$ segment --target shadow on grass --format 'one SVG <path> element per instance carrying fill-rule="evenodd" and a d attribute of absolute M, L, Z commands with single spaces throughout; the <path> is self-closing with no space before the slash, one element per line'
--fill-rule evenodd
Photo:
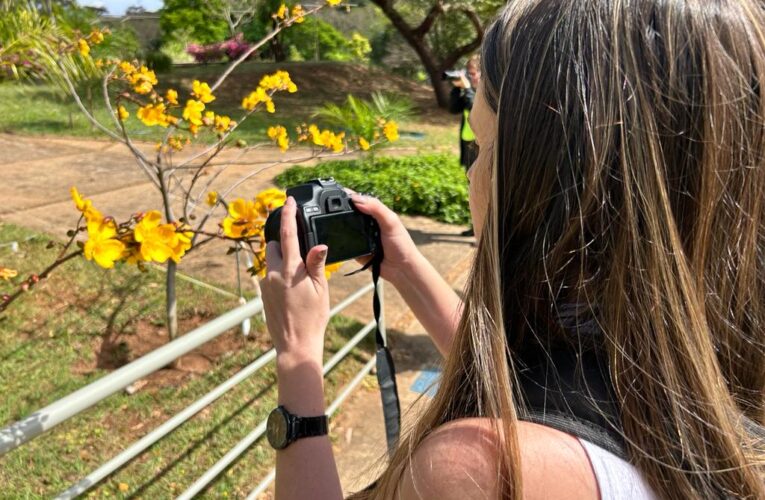
<path fill-rule="evenodd" d="M 203 445 L 207 444 L 212 436 L 247 409 L 256 401 L 262 397 L 275 386 L 276 380 L 272 379 L 264 388 L 245 402 L 238 408 L 183 451 L 182 453 L 171 462 L 163 467 L 149 480 L 142 483 L 140 487 L 126 498 L 135 499 L 140 498 L 152 486 L 158 482 L 184 460 L 188 458 Z M 239 456 L 229 467 L 234 467 L 242 456 Z M 143 454 L 148 453 L 156 444 L 143 452 Z M 207 486 L 212 486 L 214 481 Z M 225 470 L 220 473 L 225 474 Z M 104 480 L 109 480 L 109 476 Z"/>

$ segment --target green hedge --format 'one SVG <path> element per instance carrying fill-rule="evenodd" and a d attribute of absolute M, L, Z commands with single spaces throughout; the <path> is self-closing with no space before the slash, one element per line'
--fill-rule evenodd
<path fill-rule="evenodd" d="M 467 181 L 464 170 L 455 156 L 443 154 L 399 157 L 381 157 L 347 161 L 328 161 L 313 167 L 294 166 L 276 177 L 275 182 L 284 188 L 317 178 L 333 177 L 344 186 L 360 192 L 373 194 L 393 210 L 400 214 L 428 216 L 443 222 L 466 224 L 470 221 Z"/>

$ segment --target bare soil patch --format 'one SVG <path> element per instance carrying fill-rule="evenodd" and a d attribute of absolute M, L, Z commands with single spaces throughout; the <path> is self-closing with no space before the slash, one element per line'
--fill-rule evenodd
<path fill-rule="evenodd" d="M 167 331 L 163 326 L 142 319 L 134 322 L 129 331 L 108 331 L 99 337 L 93 337 L 89 344 L 89 351 L 95 353 L 94 357 L 87 359 L 80 359 L 71 369 L 77 374 L 87 374 L 99 369 L 115 370 L 165 345 L 170 341 Z M 254 332 L 246 339 L 237 328 L 228 331 L 179 358 L 175 362 L 134 384 L 137 390 L 153 392 L 161 388 L 180 385 L 191 376 L 207 373 L 222 359 L 246 348 L 251 350 L 255 342 L 258 349 L 267 349 L 270 345 L 261 332 Z M 179 331 L 189 332 L 214 318 L 211 313 L 197 313 L 179 320 Z"/>

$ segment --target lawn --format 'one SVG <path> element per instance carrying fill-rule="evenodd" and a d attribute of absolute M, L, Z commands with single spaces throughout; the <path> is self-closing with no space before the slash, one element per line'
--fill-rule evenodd
<path fill-rule="evenodd" d="M 217 113 L 231 116 L 236 121 L 242 114 L 241 99 L 252 90 L 263 75 L 281 69 L 289 71 L 300 90 L 295 94 L 278 94 L 275 100 L 277 110 L 275 114 L 258 113 L 241 124 L 236 136 L 252 144 L 267 140 L 266 132 L 269 126 L 283 124 L 290 130 L 307 121 L 312 121 L 312 115 L 319 106 L 328 102 L 340 103 L 350 94 L 366 98 L 376 91 L 405 96 L 416 106 L 417 114 L 412 121 L 402 124 L 402 139 L 396 146 L 418 150 L 446 149 L 456 150 L 459 118 L 435 108 L 431 91 L 428 87 L 387 73 L 379 69 L 350 64 L 313 62 L 309 63 L 246 63 L 237 68 L 216 93 L 217 99 L 207 106 Z M 105 134 L 93 128 L 70 97 L 57 95 L 49 86 L 7 82 L 0 85 L 0 100 L 4 103 L 4 111 L 0 116 L 0 132 L 31 134 L 45 134 L 103 138 Z M 178 67 L 169 73 L 158 75 L 160 90 L 171 87 L 179 90 L 181 100 L 186 99 L 184 89 L 189 90 L 193 80 L 198 79 L 212 83 L 226 69 L 224 65 L 213 64 L 205 66 Z M 125 124 L 132 137 L 154 142 L 162 138 L 164 129 L 144 127 L 135 117 L 135 109 L 131 108 L 132 115 Z M 111 119 L 97 95 L 93 100 L 94 113 L 102 123 L 111 124 Z M 212 136 L 200 135 L 199 140 L 209 142 L 213 140 Z"/>
<path fill-rule="evenodd" d="M 153 269 L 143 273 L 128 265 L 108 272 L 80 258 L 63 265 L 49 280 L 16 302 L 0 320 L 0 384 L 4 402 L 0 407 L 0 425 L 7 425 L 95 380 L 164 342 L 162 272 Z M 131 396 L 122 391 L 0 459 L 1 497 L 12 491 L 13 498 L 48 498 L 69 486 L 249 363 L 270 347 L 263 325 L 258 322 L 246 340 L 237 329 L 229 331 L 174 368 L 159 371 L 142 390 Z M 92 497 L 143 498 L 172 498 L 180 493 L 260 422 L 275 405 L 275 379 L 270 366 L 244 382 L 89 492 Z M 262 438 L 207 489 L 204 498 L 239 497 L 247 495 L 272 465 L 273 453 Z M 0 264 L 20 270 L 20 277 L 40 269 L 55 256 L 55 249 L 46 249 L 50 238 L 15 226 L 0 223 L 0 242 L 21 241 L 20 252 L 12 253 L 8 247 L 0 248 Z M 237 301 L 180 280 L 179 301 L 181 331 L 187 331 L 236 306 Z M 370 338 L 329 375 L 326 394 L 329 401 L 370 357 L 374 345 Z M 333 354 L 361 325 L 343 317 L 334 319 L 327 335 L 327 356 Z M 0 292 L 7 292 L 10 286 L 0 281 Z"/>

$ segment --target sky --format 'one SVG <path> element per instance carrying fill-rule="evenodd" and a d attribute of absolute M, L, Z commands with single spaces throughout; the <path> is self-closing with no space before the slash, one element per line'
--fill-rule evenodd
<path fill-rule="evenodd" d="M 136 5 L 142 6 L 148 11 L 155 11 L 162 7 L 162 0 L 78 0 L 79 5 L 87 6 L 104 7 L 108 9 L 108 13 L 112 15 L 122 15 L 128 7 Z"/>

